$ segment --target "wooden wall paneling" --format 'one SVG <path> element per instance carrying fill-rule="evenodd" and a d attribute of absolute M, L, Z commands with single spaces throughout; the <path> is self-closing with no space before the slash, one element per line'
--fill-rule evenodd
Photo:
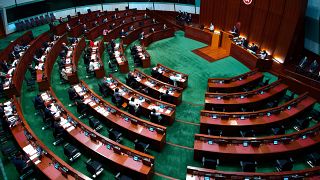
<path fill-rule="evenodd" d="M 278 34 L 276 43 L 276 47 L 273 55 L 274 55 L 275 58 L 281 60 L 279 61 L 284 61 L 291 44 L 293 37 L 295 33 L 296 27 L 300 17 L 303 10 L 304 0 L 287 0 L 285 6 L 284 12 L 280 28 Z"/>
<path fill-rule="evenodd" d="M 226 2 L 226 8 L 225 19 L 225 23 L 224 30 L 227 31 L 231 30 L 232 26 L 235 25 L 238 20 L 239 13 L 240 7 L 240 3 L 242 3 L 242 0 L 225 0 Z"/>
<path fill-rule="evenodd" d="M 249 33 L 251 21 L 252 15 L 254 8 L 255 2 L 257 1 L 254 1 L 249 5 L 244 4 L 243 0 L 242 2 L 241 0 L 240 7 L 239 16 L 238 21 L 241 23 L 240 34 L 241 35 L 245 37 L 249 38 Z"/>
<path fill-rule="evenodd" d="M 286 0 L 270 0 L 269 7 L 269 9 L 265 24 L 265 27 L 262 35 L 263 39 L 261 46 L 262 49 L 266 49 L 269 53 L 269 54 L 273 55 L 275 48 L 276 44 L 276 40 L 279 29 L 279 28 L 281 25 L 281 21 L 284 8 Z"/>
<path fill-rule="evenodd" d="M 205 0 L 201 0 L 200 9 L 200 17 L 199 18 L 200 22 L 198 23 L 203 24 L 204 22 L 204 18 L 203 13 L 204 15 L 207 11 L 206 10 L 206 6 L 205 5 L 206 1 Z"/>
<path fill-rule="evenodd" d="M 257 1 L 256 1 L 253 12 L 252 17 L 249 34 L 250 34 L 249 42 L 253 42 L 259 46 L 260 47 L 262 43 L 263 36 L 263 32 L 265 28 L 266 20 L 268 14 L 269 6 L 269 1 L 271 0 L 259 0 Z"/>
<path fill-rule="evenodd" d="M 215 2 L 215 3 L 213 11 L 213 17 L 212 19 L 214 24 L 217 29 L 221 29 L 224 28 L 226 12 L 227 1 L 225 0 L 215 0 L 211 2 Z"/>

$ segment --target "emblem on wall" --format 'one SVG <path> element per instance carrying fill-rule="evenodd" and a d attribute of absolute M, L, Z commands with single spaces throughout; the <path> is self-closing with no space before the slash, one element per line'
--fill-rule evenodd
<path fill-rule="evenodd" d="M 243 1 L 246 5 L 250 5 L 251 4 L 253 0 L 243 0 Z"/>

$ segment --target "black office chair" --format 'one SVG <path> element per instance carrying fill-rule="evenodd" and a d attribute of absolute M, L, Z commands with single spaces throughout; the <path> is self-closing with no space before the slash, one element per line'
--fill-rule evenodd
<path fill-rule="evenodd" d="M 27 79 L 25 76 L 25 80 L 27 85 L 27 91 L 34 91 L 35 89 L 35 80 L 31 78 L 32 79 Z"/>
<path fill-rule="evenodd" d="M 59 123 L 55 122 L 53 130 L 53 135 L 55 139 L 55 141 L 53 143 L 54 146 L 61 144 L 64 140 L 65 132 L 64 128 L 59 125 Z"/>
<path fill-rule="evenodd" d="M 120 172 L 116 174 L 115 179 L 118 180 L 133 180 L 130 176 L 122 174 Z"/>
<path fill-rule="evenodd" d="M 209 135 L 218 136 L 222 136 L 222 130 L 210 128 L 208 128 L 207 133 Z"/>
<path fill-rule="evenodd" d="M 114 128 L 112 128 L 108 130 L 109 134 L 109 138 L 112 140 L 117 142 L 120 143 L 122 139 L 122 133 L 113 129 Z"/>
<path fill-rule="evenodd" d="M 278 172 L 285 171 L 291 171 L 293 167 L 293 159 L 291 158 L 287 158 L 289 159 L 282 159 L 276 160 L 276 169 Z"/>
<path fill-rule="evenodd" d="M 241 165 L 243 173 L 244 172 L 255 172 L 257 167 L 257 162 L 255 161 L 240 161 L 240 165 Z"/>
<path fill-rule="evenodd" d="M 109 93 L 109 89 L 102 84 L 100 83 L 97 85 L 99 86 L 99 90 L 103 97 L 107 97 Z"/>
<path fill-rule="evenodd" d="M 298 131 L 300 131 L 300 130 L 308 128 L 311 120 L 312 118 L 313 117 L 308 117 L 306 118 L 298 118 L 297 117 L 296 122 L 294 126 L 294 129 Z"/>
<path fill-rule="evenodd" d="M 74 146 L 68 143 L 64 145 L 64 153 L 71 162 L 73 162 L 78 158 L 82 155 L 81 154 L 79 150 L 80 149 L 78 149 Z"/>
<path fill-rule="evenodd" d="M 101 163 L 97 161 L 89 159 L 90 160 L 86 161 L 86 167 L 87 171 L 91 174 L 93 178 L 95 178 L 101 174 L 103 172 L 104 168 L 103 168 Z"/>
<path fill-rule="evenodd" d="M 272 133 L 275 135 L 281 135 L 285 134 L 285 129 L 284 125 L 282 125 L 280 126 L 271 128 Z"/>
<path fill-rule="evenodd" d="M 244 131 L 240 131 L 240 135 L 243 137 L 255 137 L 256 135 L 255 131 L 253 130 L 242 130 Z"/>
<path fill-rule="evenodd" d="M 88 119 L 89 119 L 89 123 L 90 127 L 96 131 L 98 131 L 102 129 L 103 127 L 100 121 L 93 116 L 89 116 Z"/>
<path fill-rule="evenodd" d="M 312 153 L 307 155 L 307 162 L 312 168 L 316 166 L 319 166 L 320 164 L 320 154 L 316 152 Z"/>
<path fill-rule="evenodd" d="M 149 144 L 143 142 L 138 140 L 137 138 L 134 142 L 135 146 L 135 150 L 137 150 L 141 152 L 149 154 L 148 153 Z"/>
<path fill-rule="evenodd" d="M 216 169 L 216 168 L 219 164 L 219 159 L 211 159 L 204 157 L 202 159 L 202 163 L 203 167 L 211 169 Z"/>

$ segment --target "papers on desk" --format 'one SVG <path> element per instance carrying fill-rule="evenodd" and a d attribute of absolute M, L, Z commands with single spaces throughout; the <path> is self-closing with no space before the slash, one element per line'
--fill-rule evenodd
<path fill-rule="evenodd" d="M 73 126 L 71 126 L 67 129 L 65 129 L 69 132 L 75 129 L 75 127 Z"/>
<path fill-rule="evenodd" d="M 120 43 L 116 43 L 115 45 L 115 49 L 118 49 L 120 47 Z"/>
<path fill-rule="evenodd" d="M 151 83 L 148 81 L 147 80 L 144 84 L 147 86 L 151 87 L 155 86 L 155 85 Z"/>
<path fill-rule="evenodd" d="M 86 98 L 88 99 L 85 99 L 83 103 L 86 104 L 87 104 L 92 101 L 90 100 L 92 99 Z"/>
<path fill-rule="evenodd" d="M 12 102 L 10 101 L 8 101 L 3 104 L 6 106 L 11 106 Z"/>
<path fill-rule="evenodd" d="M 139 82 L 141 81 L 141 78 L 139 77 L 134 78 Z"/>
<path fill-rule="evenodd" d="M 45 63 L 39 63 L 36 67 L 35 65 L 35 69 L 39 70 L 43 70 L 44 64 Z"/>
<path fill-rule="evenodd" d="M 91 102 L 90 100 L 89 105 L 92 106 L 96 105 L 96 102 L 92 101 Z"/>
<path fill-rule="evenodd" d="M 70 57 L 73 51 L 70 51 L 70 49 L 67 53 L 67 57 Z"/>
<path fill-rule="evenodd" d="M 107 115 L 108 117 L 109 113 L 105 108 L 99 106 L 94 109 L 101 114 L 106 117 Z"/>
<path fill-rule="evenodd" d="M 162 86 L 160 89 L 157 90 L 162 93 L 166 93 L 166 92 L 165 88 L 164 90 Z"/>
<path fill-rule="evenodd" d="M 167 94 L 172 95 L 175 93 L 173 91 L 168 91 L 170 92 Z"/>
<path fill-rule="evenodd" d="M 23 148 L 23 152 L 24 151 L 30 156 L 32 156 L 37 153 L 37 150 L 30 144 L 26 146 Z"/>
<path fill-rule="evenodd" d="M 77 93 L 83 92 L 82 91 L 82 89 L 79 85 L 75 85 L 74 88 Z"/>
<path fill-rule="evenodd" d="M 69 66 L 65 68 L 67 74 L 68 73 L 72 73 L 72 68 L 73 67 Z"/>
<path fill-rule="evenodd" d="M 37 165 L 42 161 L 38 160 L 34 162 L 36 165 Z"/>
<path fill-rule="evenodd" d="M 165 114 L 170 114 L 171 112 L 171 110 L 167 109 L 169 110 L 166 110 Z"/>

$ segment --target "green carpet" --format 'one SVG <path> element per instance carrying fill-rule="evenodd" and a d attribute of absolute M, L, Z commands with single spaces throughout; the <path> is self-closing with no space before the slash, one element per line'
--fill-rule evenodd
<path fill-rule="evenodd" d="M 150 151 L 151 155 L 155 156 L 155 172 L 180 179 L 185 179 L 186 169 L 188 165 L 201 167 L 200 162 L 193 161 L 193 151 L 189 149 L 193 147 L 194 135 L 199 132 L 199 122 L 200 112 L 203 108 L 204 100 L 204 95 L 206 91 L 208 78 L 223 78 L 235 76 L 249 71 L 249 69 L 234 58 L 230 57 L 211 63 L 194 54 L 192 50 L 206 46 L 205 44 L 189 39 L 184 37 L 184 33 L 178 30 L 175 37 L 159 41 L 150 45 L 147 49 L 151 56 L 151 67 L 159 63 L 181 72 L 189 74 L 189 81 L 188 88 L 183 91 L 183 99 L 182 104 L 177 107 L 176 114 L 177 121 L 171 126 L 167 127 L 167 142 L 170 143 L 165 146 L 162 152 Z M 54 152 L 62 159 L 68 162 L 63 153 L 62 146 L 52 146 L 53 139 L 52 130 L 41 131 L 42 120 L 39 116 L 35 116 L 33 106 L 30 100 L 34 98 L 37 92 L 27 92 L 24 84 L 21 100 L 24 115 L 33 130 L 40 139 Z M 59 99 L 75 116 L 79 116 L 74 107 L 69 107 L 70 102 L 66 91 L 69 85 L 61 85 L 59 75 L 57 62 L 52 72 L 51 81 L 53 89 Z M 79 79 L 84 80 L 93 90 L 99 94 L 97 83 L 101 81 L 94 78 L 86 78 L 86 73 L 82 58 L 79 60 L 78 71 Z M 83 155 L 76 163 L 70 163 L 74 168 L 88 175 L 84 163 L 89 157 Z M 225 171 L 241 171 L 239 163 L 232 164 L 221 164 L 217 169 Z M 270 172 L 274 171 L 273 163 L 258 166 L 258 172 Z M 297 160 L 294 169 L 304 169 L 308 167 L 301 158 Z M 129 62 L 130 70 L 133 70 L 133 60 L 130 54 L 130 48 L 127 48 L 125 54 Z M 102 179 L 112 179 L 113 173 L 107 169 L 100 177 Z M 106 74 L 110 74 L 107 64 L 108 56 L 105 51 L 103 58 L 105 65 Z M 269 73 L 265 73 L 265 79 L 270 79 L 270 82 L 274 82 L 278 78 Z M 131 148 L 135 147 L 132 142 L 124 138 L 122 144 Z M 107 126 L 104 125 L 103 129 L 100 133 L 108 138 Z M 113 74 L 124 82 L 125 74 L 118 73 Z M 150 73 L 150 68 L 144 69 L 138 68 L 149 75 Z M 163 179 L 162 177 L 155 175 L 153 179 Z M 3 41 L 1 40 L 0 47 L 5 47 Z M 294 132 L 291 127 L 286 133 Z M 88 124 L 88 120 L 82 119 L 85 124 Z M 174 146 L 169 144 L 175 144 L 186 148 Z M 140 42 L 137 41 L 128 46 L 128 47 Z M 105 99 L 110 102 L 110 97 Z M 40 33 L 40 30 L 35 31 Z"/>

